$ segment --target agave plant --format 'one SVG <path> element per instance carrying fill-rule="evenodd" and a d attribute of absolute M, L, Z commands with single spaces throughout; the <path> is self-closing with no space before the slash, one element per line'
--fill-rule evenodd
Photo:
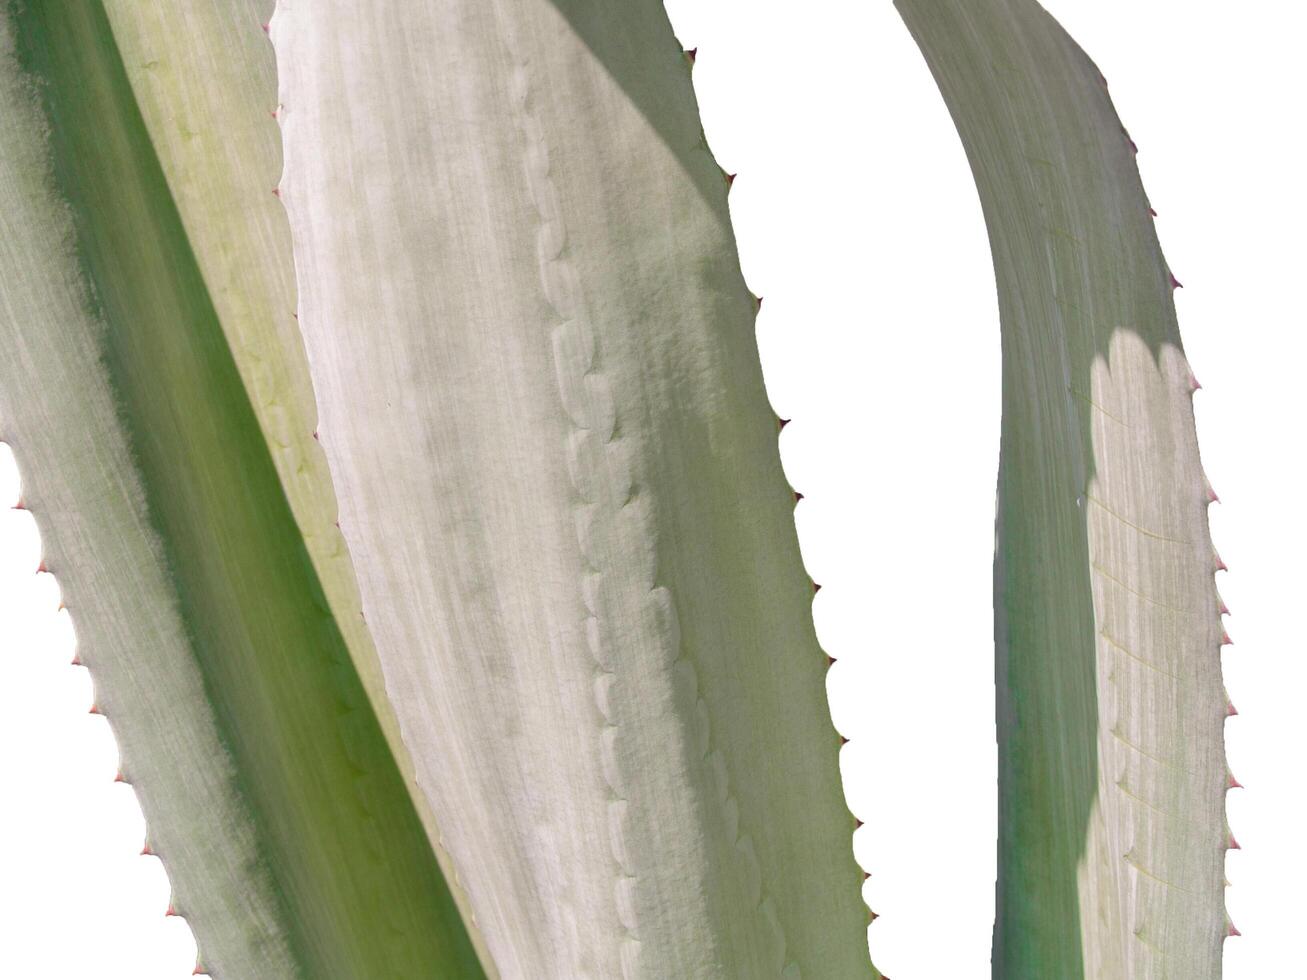
<path fill-rule="evenodd" d="M 25 0 L 6 5 L 0 55 L 0 296 L 6 355 L 0 366 L 0 416 L 87 665 L 174 890 L 172 910 L 191 921 L 203 971 L 219 977 L 874 977 L 847 810 L 804 571 L 752 327 L 759 303 L 739 273 L 722 173 L 701 132 L 687 59 L 656 0 L 394 3 L 282 0 L 269 20 L 261 3 Z M 1126 136 L 1095 67 L 1031 0 L 900 0 L 900 10 L 936 76 L 971 159 L 991 235 L 1003 323 L 1004 403 L 996 571 L 1001 826 L 995 977 L 1219 977 L 1226 846 L 1220 611 L 1186 365 L 1163 261 Z"/>

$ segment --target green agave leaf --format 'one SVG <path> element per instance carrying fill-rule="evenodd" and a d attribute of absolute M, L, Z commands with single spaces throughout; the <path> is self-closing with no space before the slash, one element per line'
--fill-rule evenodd
<path fill-rule="evenodd" d="M 402 734 L 495 963 L 509 977 L 877 977 L 867 957 L 866 921 L 824 687 L 827 659 L 816 643 L 804 573 L 753 333 L 757 301 L 743 283 L 730 231 L 724 178 L 703 141 L 686 60 L 657 0 L 623 3 L 481 0 L 371 4 L 283 1 L 269 26 L 277 54 L 286 171 L 278 188 L 291 220 L 304 334 L 326 449 L 366 613 Z"/>
<path fill-rule="evenodd" d="M 1162 255 L 1134 160 L 1135 148 L 1112 108 L 1101 73 L 1033 0 L 896 0 L 932 69 L 969 155 L 990 233 L 1002 324 L 1004 379 L 995 598 L 1000 769 L 1000 858 L 993 968 L 995 978 L 1219 977 L 1222 942 L 1230 929 L 1223 906 L 1223 854 L 1233 844 L 1224 816 L 1224 793 L 1231 782 L 1223 750 L 1223 722 L 1230 708 L 1221 680 L 1222 604 L 1212 580 L 1221 564 L 1210 543 L 1206 507 L 1214 498 L 1200 463 L 1190 400 L 1196 385 L 1183 353 L 1172 298 L 1175 282 Z"/>
<path fill-rule="evenodd" d="M 272 56 L 253 4 L 31 3 L 5 4 L 0 59 L 0 329 L 0 421 L 23 469 L 25 501 L 40 521 L 48 568 L 57 575 L 79 636 L 79 653 L 120 742 L 123 777 L 134 784 L 149 822 L 149 847 L 163 858 L 174 885 L 174 910 L 190 919 L 207 971 L 241 977 L 477 976 L 477 954 L 440 872 L 429 812 L 411 799 L 402 773 L 412 770 L 381 692 L 380 674 L 359 616 L 321 455 L 312 444 L 313 405 L 294 324 L 288 237 L 271 189 L 278 155 Z"/>

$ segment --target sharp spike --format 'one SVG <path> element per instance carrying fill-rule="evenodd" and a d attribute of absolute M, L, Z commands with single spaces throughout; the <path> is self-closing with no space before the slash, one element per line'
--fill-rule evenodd
<path fill-rule="evenodd" d="M 171 901 L 170 901 L 165 912 L 165 917 L 172 917 L 179 916 L 174 906 Z"/>
<path fill-rule="evenodd" d="M 1220 556 L 1218 552 L 1215 556 L 1215 569 L 1219 571 L 1228 571 L 1228 568 Z"/>
<path fill-rule="evenodd" d="M 1227 700 L 1227 704 L 1226 717 L 1237 716 L 1239 713 L 1232 701 Z"/>
<path fill-rule="evenodd" d="M 1235 837 L 1231 834 L 1228 839 L 1227 846 L 1227 850 L 1241 850 L 1241 846 Z"/>
<path fill-rule="evenodd" d="M 121 770 L 118 770 L 115 775 L 114 780 L 115 783 L 125 783 L 127 782 Z"/>
<path fill-rule="evenodd" d="M 26 505 L 25 500 L 20 496 L 16 503 L 15 503 L 11 509 L 16 510 L 26 510 L 28 509 Z"/>
<path fill-rule="evenodd" d="M 778 418 L 778 430 L 783 430 L 790 423 L 791 419 Z"/>
<path fill-rule="evenodd" d="M 1150 206 L 1148 209 L 1149 214 L 1154 218 L 1158 216 L 1158 212 L 1154 208 Z"/>
<path fill-rule="evenodd" d="M 692 69 L 694 65 L 697 55 L 697 47 L 690 49 L 684 51 L 684 56 Z"/>
<path fill-rule="evenodd" d="M 1229 635 L 1227 631 L 1223 631 L 1220 646 L 1228 646 L 1233 645 L 1233 642 Z"/>
<path fill-rule="evenodd" d="M 1168 273 L 1169 282 L 1172 289 L 1183 288 L 1183 284 L 1175 278 L 1174 274 Z"/>
<path fill-rule="evenodd" d="M 846 745 L 849 741 L 849 739 L 841 734 L 839 737 L 841 746 Z"/>
<path fill-rule="evenodd" d="M 1227 780 L 1227 789 L 1240 789 L 1245 788 L 1237 779 L 1232 772 L 1227 772 L 1228 779 Z"/>
<path fill-rule="evenodd" d="M 798 491 L 794 491 L 794 499 L 796 504 L 804 499 L 804 495 Z"/>
<path fill-rule="evenodd" d="M 1226 923 L 1227 928 L 1226 937 L 1236 937 L 1241 936 L 1241 933 L 1231 920 L 1227 918 Z"/>
<path fill-rule="evenodd" d="M 89 710 L 89 714 L 98 715 L 102 714 L 102 713 L 97 703 L 92 703 Z"/>
<path fill-rule="evenodd" d="M 266 35 L 270 33 L 270 23 L 263 23 L 260 25 L 262 30 Z"/>
<path fill-rule="evenodd" d="M 272 195 L 280 199 L 280 191 L 279 187 L 274 187 L 272 190 Z"/>
<path fill-rule="evenodd" d="M 814 595 L 821 591 L 822 586 L 814 581 L 812 583 L 812 587 Z"/>

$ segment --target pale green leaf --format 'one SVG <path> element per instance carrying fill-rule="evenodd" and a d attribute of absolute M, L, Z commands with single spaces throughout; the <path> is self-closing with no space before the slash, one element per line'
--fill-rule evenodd
<path fill-rule="evenodd" d="M 1219 562 L 1209 538 L 1206 510 L 1211 494 L 1199 460 L 1191 402 L 1195 383 L 1182 350 L 1172 299 L 1174 281 L 1161 253 L 1129 138 L 1117 117 L 1098 69 L 1033 0 L 897 0 L 939 84 L 970 157 L 990 234 L 1003 325 L 1003 412 L 996 573 L 1000 788 L 999 884 L 993 972 L 1001 980 L 1120 977 L 1194 979 L 1219 977 L 1225 920 L 1223 859 L 1230 840 L 1223 809 L 1228 780 L 1222 738 L 1228 703 L 1221 681 L 1222 605 L 1212 581 Z"/>
<path fill-rule="evenodd" d="M 201 965 L 219 975 L 248 977 L 475 976 L 478 962 L 359 674 L 368 677 L 363 631 L 336 619 L 349 604 L 349 572 L 323 525 L 331 503 L 321 463 L 310 452 L 308 391 L 291 332 L 285 238 L 271 193 L 276 141 L 271 53 L 249 6 L 172 5 L 157 20 L 136 5 L 31 3 L 5 5 L 0 72 L 0 330 L 0 421 L 24 473 L 24 497 L 42 527 L 47 565 L 60 581 L 102 709 L 120 741 L 124 779 L 134 784 L 147 817 L 151 845 L 171 874 L 175 910 L 188 918 L 200 944 Z M 309 535 L 302 537 L 278 474 L 278 466 Z"/>
<path fill-rule="evenodd" d="M 270 27 L 278 58 L 285 170 L 280 186 L 293 231 L 302 326 L 345 536 L 399 725 L 493 958 L 506 977 L 870 977 L 866 920 L 824 687 L 827 659 L 814 640 L 810 600 L 753 334 L 756 301 L 742 281 L 728 222 L 725 181 L 702 139 L 687 63 L 657 0 L 615 4 L 523 0 L 370 5 L 282 0 Z"/>

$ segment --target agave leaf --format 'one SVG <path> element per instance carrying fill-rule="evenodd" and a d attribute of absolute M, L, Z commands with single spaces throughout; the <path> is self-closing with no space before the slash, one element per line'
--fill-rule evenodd
<path fill-rule="evenodd" d="M 124 778 L 134 784 L 150 824 L 148 848 L 162 856 L 174 885 L 174 910 L 191 919 L 205 969 L 228 976 L 476 976 L 478 963 L 380 722 L 368 701 L 367 637 L 350 620 L 350 576 L 337 539 L 323 530 L 332 505 L 322 466 L 310 447 L 312 408 L 290 328 L 288 258 L 269 189 L 276 152 L 270 53 L 250 5 L 50 3 L 32 2 L 4 7 L 0 127 L 0 299 L 6 356 L 0 360 L 0 418 L 24 472 L 24 498 L 41 523 L 47 567 L 57 575 L 79 636 L 79 658 L 93 671 L 98 706 L 116 728 Z"/>
<path fill-rule="evenodd" d="M 1229 706 L 1221 680 L 1220 647 L 1225 640 L 1212 573 L 1221 566 L 1210 543 L 1206 507 L 1213 497 L 1200 464 L 1190 399 L 1196 386 L 1183 352 L 1171 294 L 1176 283 L 1163 258 L 1135 163 L 1135 147 L 1117 117 L 1098 69 L 1033 0 L 896 0 L 950 108 L 971 162 L 988 226 L 999 294 L 1004 373 L 995 596 L 1000 767 L 1000 856 L 993 971 L 1000 978 L 1218 977 L 1227 925 L 1223 899 L 1223 858 L 1231 839 L 1225 822 L 1223 725 Z"/>
<path fill-rule="evenodd" d="M 299 290 L 299 311 L 344 532 L 398 722 L 494 960 L 506 977 L 870 977 L 863 907 L 824 688 L 827 661 L 812 632 L 811 585 L 802 566 L 752 328 L 757 302 L 743 283 L 729 227 L 725 181 L 703 142 L 686 61 L 657 0 L 624 3 L 458 0 L 370 5 L 285 0 L 270 23 L 278 64 L 285 170 L 279 189 L 291 220 Z"/>

